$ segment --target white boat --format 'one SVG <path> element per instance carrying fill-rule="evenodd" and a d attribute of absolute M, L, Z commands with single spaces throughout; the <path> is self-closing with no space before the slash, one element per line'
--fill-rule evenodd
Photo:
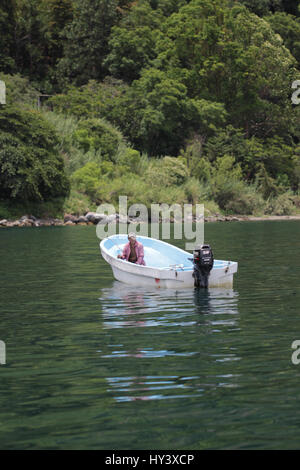
<path fill-rule="evenodd" d="M 124 246 L 128 242 L 128 238 L 126 234 L 116 234 L 106 238 L 101 241 L 100 246 L 101 253 L 103 257 L 111 266 L 115 279 L 130 285 L 151 287 L 153 286 L 165 288 L 179 288 L 194 287 L 194 282 L 193 273 L 194 267 L 191 253 L 185 251 L 177 247 L 162 241 L 148 237 L 142 236 L 137 236 L 136 240 L 143 244 L 144 248 L 144 258 L 146 265 L 139 265 L 117 258 L 118 254 L 121 254 Z M 233 274 L 237 272 L 238 262 L 215 260 L 209 278 L 208 287 L 224 287 L 231 288 L 233 283 Z"/>

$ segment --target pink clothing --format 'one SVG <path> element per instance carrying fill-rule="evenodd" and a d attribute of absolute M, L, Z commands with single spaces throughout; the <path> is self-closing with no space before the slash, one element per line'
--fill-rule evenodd
<path fill-rule="evenodd" d="M 137 258 L 137 260 L 135 264 L 144 265 L 145 265 L 144 256 L 144 249 L 142 243 L 135 241 L 135 242 L 134 246 Z M 130 242 L 129 242 L 123 247 L 122 259 L 126 259 L 128 261 L 130 254 Z"/>

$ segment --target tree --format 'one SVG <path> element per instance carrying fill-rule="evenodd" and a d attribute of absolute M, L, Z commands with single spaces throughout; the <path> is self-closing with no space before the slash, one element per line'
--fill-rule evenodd
<path fill-rule="evenodd" d="M 278 134 L 287 136 L 292 125 L 290 94 L 291 83 L 297 78 L 296 62 L 278 35 L 274 33 L 269 24 L 239 4 L 230 8 L 224 0 L 194 0 L 167 19 L 163 27 L 165 38 L 157 43 L 157 58 L 154 62 L 156 67 L 166 72 L 169 77 L 174 77 L 186 86 L 188 97 L 224 103 L 231 124 L 235 127 L 243 126 L 247 137 L 254 135 L 262 138 Z"/>
<path fill-rule="evenodd" d="M 17 0 L 17 22 L 15 42 L 16 57 L 16 61 L 18 69 L 23 75 L 29 76 L 31 80 L 37 82 L 45 78 L 48 69 L 47 64 L 47 42 L 44 33 L 44 26 L 42 20 L 40 8 L 41 5 L 39 0 L 32 0 L 29 2 L 26 0 Z"/>
<path fill-rule="evenodd" d="M 276 12 L 275 14 L 266 16 L 265 20 L 269 22 L 274 32 L 280 34 L 283 40 L 285 46 L 289 49 L 293 56 L 297 59 L 299 68 L 300 66 L 300 19 L 288 14 L 281 12 Z"/>
<path fill-rule="evenodd" d="M 148 26 L 143 26 L 138 28 L 130 29 L 115 26 L 109 42 L 110 52 L 105 61 L 105 65 L 107 65 L 110 72 L 115 78 L 120 78 L 129 83 L 138 78 L 142 69 L 148 66 L 155 57 L 155 44 L 159 31 L 153 30 Z"/>
<path fill-rule="evenodd" d="M 70 24 L 73 18 L 73 0 L 42 0 L 41 3 L 40 8 L 43 25 L 43 29 L 47 42 L 47 46 L 46 57 L 50 67 L 54 67 L 59 59 L 63 57 L 63 42 L 61 36 L 62 31 Z"/>
<path fill-rule="evenodd" d="M 0 6 L 0 29 L 1 33 L 0 38 L 0 68 L 1 72 L 8 73 L 12 72 L 15 68 L 15 64 L 14 59 L 15 59 L 14 50 L 14 42 L 16 23 L 16 5 L 15 0 L 2 0 Z"/>
<path fill-rule="evenodd" d="M 249 10 L 258 15 L 262 16 L 280 11 L 297 16 L 300 14 L 299 7 L 299 0 L 239 0 L 240 3 L 246 6 Z"/>
<path fill-rule="evenodd" d="M 227 127 L 208 139 L 203 149 L 203 154 L 210 162 L 214 163 L 219 157 L 231 156 L 240 166 L 243 172 L 243 178 L 250 182 L 254 182 L 258 173 L 261 171 L 262 165 L 269 176 L 275 179 L 280 175 L 286 175 L 288 181 L 292 182 L 294 173 L 295 163 L 293 159 L 294 149 L 294 145 L 286 145 L 283 139 L 276 137 L 268 139 L 260 139 L 253 137 L 247 139 L 242 129 L 236 129 L 231 126 Z"/>
<path fill-rule="evenodd" d="M 89 79 L 100 79 L 104 77 L 106 72 L 103 62 L 108 52 L 108 40 L 112 26 L 116 23 L 119 16 L 117 0 L 75 0 L 75 5 L 73 21 L 63 30 L 64 44 L 64 56 L 60 61 L 58 65 L 58 78 L 61 84 L 71 81 L 79 85 L 87 83 Z"/>
<path fill-rule="evenodd" d="M 115 128 L 101 119 L 90 118 L 92 119 L 82 120 L 78 123 L 78 128 L 75 132 L 73 137 L 78 146 L 86 152 L 93 151 L 100 152 L 103 160 L 115 161 L 118 148 L 122 141 L 123 137 Z"/>
<path fill-rule="evenodd" d="M 7 105 L 0 113 L 0 198 L 7 199 L 13 199 L 20 202 L 37 201 L 44 201 L 67 196 L 69 192 L 69 182 L 64 171 L 64 161 L 57 151 L 58 139 L 52 127 L 35 111 L 26 111 Z"/>
<path fill-rule="evenodd" d="M 226 111 L 221 103 L 200 99 L 192 99 L 188 97 L 186 86 L 179 80 L 170 77 L 167 73 L 154 68 L 144 69 L 140 79 L 134 82 L 116 102 L 110 116 L 114 124 L 118 126 L 126 137 L 141 151 L 145 151 L 152 155 L 177 155 L 184 141 L 188 139 L 192 133 L 196 132 L 206 137 L 216 130 L 216 128 L 224 123 L 226 119 Z"/>
<path fill-rule="evenodd" d="M 155 44 L 160 33 L 160 27 L 163 20 L 163 16 L 160 10 L 153 8 L 152 2 L 145 0 L 141 0 L 133 5 L 127 15 L 123 17 L 119 25 L 113 27 L 109 42 L 109 53 L 105 61 L 105 64 L 113 76 L 130 83 L 135 79 L 139 78 L 141 70 L 150 65 L 151 60 L 155 58 Z"/>

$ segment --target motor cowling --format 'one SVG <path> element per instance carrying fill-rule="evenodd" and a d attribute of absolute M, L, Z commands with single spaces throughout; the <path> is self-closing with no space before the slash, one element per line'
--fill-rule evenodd
<path fill-rule="evenodd" d="M 209 244 L 204 244 L 194 248 L 193 255 L 194 270 L 193 274 L 195 287 L 199 287 L 208 288 L 208 281 L 211 269 L 212 271 L 214 261 L 213 252 Z"/>

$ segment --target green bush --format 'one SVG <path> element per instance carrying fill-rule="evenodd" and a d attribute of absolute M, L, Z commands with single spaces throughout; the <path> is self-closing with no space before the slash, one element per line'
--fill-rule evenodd
<path fill-rule="evenodd" d="M 86 195 L 73 189 L 71 189 L 70 196 L 66 199 L 64 203 L 63 208 L 64 213 L 73 214 L 78 216 L 84 214 L 89 211 L 96 211 L 97 206 L 91 202 L 90 198 Z"/>
<path fill-rule="evenodd" d="M 150 181 L 152 185 L 157 186 L 164 186 L 168 187 L 185 183 L 189 175 L 188 169 L 182 160 L 177 158 L 167 156 L 161 159 L 152 159 L 149 164 L 148 168 L 145 173 L 145 180 Z"/>
<path fill-rule="evenodd" d="M 226 212 L 232 214 L 245 215 L 249 215 L 253 214 L 258 215 L 263 215 L 266 204 L 261 194 L 257 190 L 256 186 L 253 185 L 251 186 L 244 183 L 243 191 L 239 192 L 235 192 L 233 196 L 232 200 L 228 201 L 226 205 Z"/>
<path fill-rule="evenodd" d="M 81 168 L 75 171 L 72 176 L 71 179 L 74 188 L 81 192 L 86 194 L 93 199 L 99 185 L 100 179 L 102 175 L 100 166 L 93 162 L 89 162 Z"/>
<path fill-rule="evenodd" d="M 46 201 L 19 201 L 11 199 L 12 200 L 0 200 L 0 219 L 17 219 L 24 215 L 33 215 L 38 218 L 49 218 L 47 217 L 62 218 L 63 216 L 64 210 L 63 208 L 65 200 L 64 198 L 56 198 Z"/>
<path fill-rule="evenodd" d="M 219 206 L 215 202 L 211 200 L 212 201 L 204 201 L 204 215 L 207 216 L 216 216 L 222 214 L 222 211 Z"/>
<path fill-rule="evenodd" d="M 216 160 L 216 164 L 213 168 L 211 181 L 210 182 L 212 189 L 212 194 L 215 201 L 221 209 L 227 210 L 228 205 L 234 200 L 243 192 L 245 185 L 242 179 L 242 172 L 240 166 L 235 164 L 235 158 L 228 155 Z"/>
<path fill-rule="evenodd" d="M 203 203 L 204 201 L 208 201 L 211 197 L 211 190 L 208 184 L 205 184 L 201 182 L 196 178 L 195 177 L 191 177 L 186 181 L 184 185 L 184 189 L 187 201 L 192 204 Z"/>
<path fill-rule="evenodd" d="M 129 174 L 122 177 L 118 177 L 113 179 L 109 178 L 102 178 L 99 184 L 96 194 L 96 201 L 99 203 L 105 202 L 114 204 L 116 208 L 119 201 L 119 196 L 123 196 L 126 195 L 128 199 L 128 205 L 139 203 L 144 204 L 148 206 L 150 202 L 149 193 L 149 185 L 143 179 L 136 175 Z"/>
<path fill-rule="evenodd" d="M 182 205 L 187 202 L 186 195 L 183 186 L 175 187 L 177 186 L 164 187 L 166 186 L 162 186 L 157 190 L 153 191 L 153 188 L 150 193 L 151 197 L 150 201 L 154 203 L 162 204 L 164 203 L 170 205 L 174 204 L 178 204 Z"/>
<path fill-rule="evenodd" d="M 29 110 L 22 110 L 10 106 L 0 109 L 0 197 L 4 199 L 12 198 L 21 201 L 39 201 L 68 196 L 70 187 L 68 179 L 65 173 L 63 160 L 56 150 L 58 138 L 52 126 L 47 123 L 37 111 Z"/>
<path fill-rule="evenodd" d="M 10 75 L 1 74 L 1 80 L 5 81 L 6 87 L 6 101 L 8 105 L 15 105 L 20 104 L 28 106 L 32 108 L 37 108 L 38 103 L 38 99 L 40 92 L 32 86 L 29 79 L 21 76 L 20 74 Z"/>
<path fill-rule="evenodd" d="M 123 140 L 123 135 L 112 126 L 101 119 L 90 118 L 90 119 L 79 121 L 78 128 L 73 135 L 75 143 L 85 152 L 92 150 L 101 152 L 101 155 L 104 160 L 116 161 L 116 156 L 119 146 Z"/>
<path fill-rule="evenodd" d="M 116 170 L 119 175 L 130 173 L 135 173 L 139 174 L 142 172 L 141 163 L 142 165 L 140 153 L 138 151 L 131 148 L 125 147 L 117 156 L 117 165 Z"/>
<path fill-rule="evenodd" d="M 267 202 L 265 212 L 266 214 L 275 215 L 291 215 L 296 213 L 296 209 L 294 201 L 292 191 L 288 191 L 276 197 L 271 197 Z"/>

